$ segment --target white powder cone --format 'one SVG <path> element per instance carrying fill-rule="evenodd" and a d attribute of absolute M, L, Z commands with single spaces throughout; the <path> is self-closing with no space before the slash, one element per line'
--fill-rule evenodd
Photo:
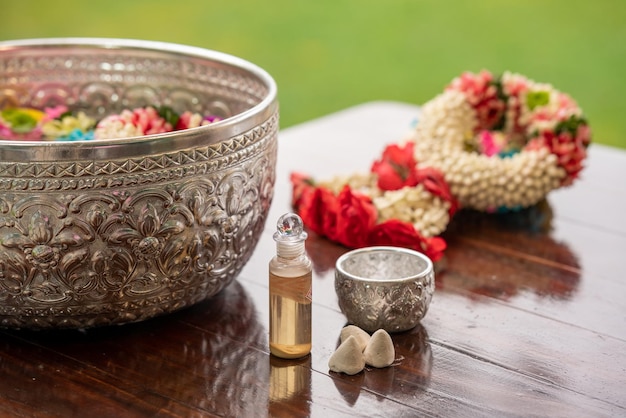
<path fill-rule="evenodd" d="M 372 367 L 381 368 L 389 366 L 395 361 L 395 351 L 391 337 L 385 330 L 380 329 L 372 335 L 368 344 L 363 353 L 365 362 Z"/>
<path fill-rule="evenodd" d="M 348 337 L 353 336 L 355 337 L 360 347 L 361 351 L 363 351 L 367 345 L 370 340 L 370 335 L 359 327 L 352 325 L 348 325 L 341 330 L 340 339 L 342 343 L 348 339 Z"/>
<path fill-rule="evenodd" d="M 337 349 L 330 357 L 328 364 L 330 370 L 336 372 L 341 372 L 350 375 L 356 374 L 362 371 L 365 366 L 365 363 L 362 351 L 357 340 L 354 336 L 349 336 Z"/>

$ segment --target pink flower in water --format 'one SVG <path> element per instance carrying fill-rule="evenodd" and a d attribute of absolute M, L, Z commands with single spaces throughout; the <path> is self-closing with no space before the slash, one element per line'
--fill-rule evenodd
<path fill-rule="evenodd" d="M 9 126 L 3 124 L 1 120 L 0 123 L 0 138 L 7 139 L 13 139 L 13 135 L 14 135 Z"/>
<path fill-rule="evenodd" d="M 68 112 L 68 107 L 64 105 L 57 105 L 59 106 L 49 107 L 45 108 L 44 111 L 45 115 L 43 119 L 44 122 L 47 121 L 59 118 L 63 114 Z"/>
<path fill-rule="evenodd" d="M 108 116 L 99 122 L 95 131 L 95 138 L 102 139 L 123 138 L 127 137 L 149 135 L 169 132 L 173 130 L 172 125 L 159 115 L 158 111 L 152 107 L 146 107 L 144 108 L 137 108 L 133 110 L 123 110 L 120 114 Z"/>
<path fill-rule="evenodd" d="M 132 110 L 133 118 L 133 123 L 142 131 L 144 135 L 148 135 L 168 132 L 173 130 L 173 127 L 165 119 L 161 117 L 156 109 L 152 107 L 147 107 L 145 108 L 140 108 Z"/>

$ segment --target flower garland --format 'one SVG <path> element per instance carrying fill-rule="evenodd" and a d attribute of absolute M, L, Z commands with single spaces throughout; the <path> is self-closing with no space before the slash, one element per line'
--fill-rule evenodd
<path fill-rule="evenodd" d="M 463 207 L 486 211 L 527 207 L 539 202 L 552 190 L 572 184 L 582 170 L 587 148 L 591 140 L 590 130 L 581 110 L 573 99 L 548 84 L 537 83 L 518 74 L 506 73 L 496 78 L 487 70 L 477 74 L 465 73 L 454 79 L 444 92 L 424 105 L 417 125 L 409 141 L 415 144 L 415 157 L 423 166 L 435 168 L 443 172 L 453 194 Z"/>
<path fill-rule="evenodd" d="M 518 74 L 506 73 L 497 78 L 485 70 L 477 74 L 465 73 L 452 81 L 445 91 L 424 105 L 417 125 L 409 137 L 399 143 L 387 146 L 380 160 L 374 162 L 369 174 L 340 177 L 318 183 L 306 175 L 295 173 L 291 175 L 293 190 L 293 206 L 311 230 L 343 245 L 354 248 L 378 245 L 394 245 L 422 251 L 435 262 L 442 257 L 447 244 L 441 237 L 457 208 L 463 207 L 486 211 L 507 210 L 531 206 L 541 201 L 550 190 L 572 184 L 581 171 L 591 137 L 589 126 L 574 100 L 547 84 L 537 83 Z"/>
<path fill-rule="evenodd" d="M 107 116 L 98 122 L 81 111 L 71 113 L 67 106 L 62 105 L 41 110 L 24 107 L 9 107 L 0 111 L 0 139 L 39 141 L 70 141 L 100 139 L 115 139 L 156 134 L 197 127 L 220 121 L 219 117 L 212 115 L 205 116 L 187 111 L 180 114 L 165 106 L 157 107 L 149 106 L 132 109 L 125 109 L 120 113 Z"/>
<path fill-rule="evenodd" d="M 441 258 L 446 247 L 445 241 L 439 236 L 446 228 L 451 217 L 457 209 L 457 205 L 441 172 L 432 168 L 418 168 L 414 155 L 413 143 L 402 145 L 392 144 L 385 149 L 380 160 L 375 162 L 368 174 L 334 178 L 328 181 L 316 183 L 311 177 L 298 173 L 292 173 L 291 178 L 293 189 L 293 205 L 307 227 L 316 233 L 348 247 L 355 248 L 378 245 L 390 245 L 410 248 L 425 253 L 435 262 Z"/>

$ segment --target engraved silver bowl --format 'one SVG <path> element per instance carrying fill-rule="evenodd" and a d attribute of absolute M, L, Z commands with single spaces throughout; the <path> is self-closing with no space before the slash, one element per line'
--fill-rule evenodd
<path fill-rule="evenodd" d="M 213 296 L 230 283 L 249 259 L 262 232 L 273 195 L 277 147 L 278 111 L 276 83 L 264 70 L 244 60 L 226 54 L 193 47 L 158 42 L 111 39 L 62 38 L 0 42 L 0 108 L 9 105 L 41 108 L 61 104 L 83 111 L 96 118 L 128 108 L 150 105 L 167 105 L 180 112 L 185 110 L 221 116 L 224 120 L 206 126 L 163 134 L 122 139 L 67 142 L 33 142 L 0 140 L 0 326 L 12 328 L 82 328 L 139 321 L 183 308 Z"/>
<path fill-rule="evenodd" d="M 335 288 L 341 309 L 350 323 L 370 332 L 383 329 L 389 332 L 401 332 L 415 327 L 426 314 L 435 289 L 435 279 L 432 261 L 426 256 L 416 251 L 403 248 L 382 246 L 358 249 L 346 253 L 337 259 L 335 271 Z"/>

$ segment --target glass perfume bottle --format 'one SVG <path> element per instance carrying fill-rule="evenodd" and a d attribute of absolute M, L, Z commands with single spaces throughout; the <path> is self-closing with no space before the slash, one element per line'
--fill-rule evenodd
<path fill-rule="evenodd" d="M 276 254 L 269 263 L 270 325 L 270 353 L 278 357 L 289 359 L 304 357 L 311 352 L 312 264 L 305 252 L 305 242 L 307 235 L 303 228 L 302 219 L 297 215 L 290 212 L 280 217 L 277 224 L 277 230 L 273 237 L 276 242 Z"/>

